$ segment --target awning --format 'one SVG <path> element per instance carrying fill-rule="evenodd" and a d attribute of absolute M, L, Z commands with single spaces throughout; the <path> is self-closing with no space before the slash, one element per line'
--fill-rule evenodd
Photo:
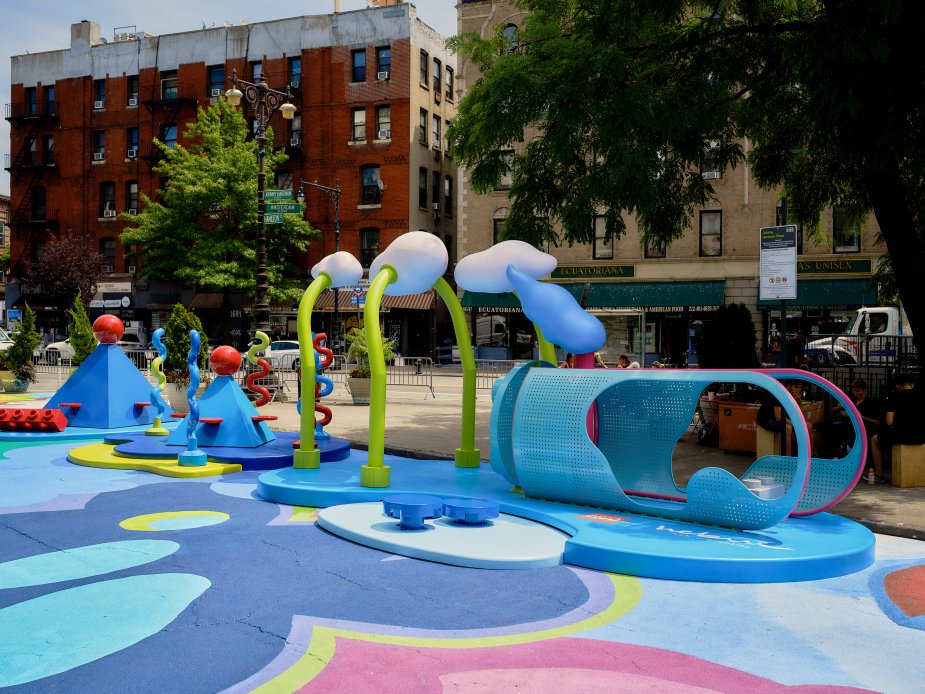
<path fill-rule="evenodd" d="M 221 293 L 197 292 L 187 306 L 188 309 L 218 309 L 222 307 L 224 302 L 224 295 Z"/>
<path fill-rule="evenodd" d="M 631 309 L 662 313 L 671 313 L 685 311 L 710 311 L 715 310 L 724 303 L 725 280 L 692 282 L 633 282 L 591 283 L 585 306 L 586 310 L 617 309 Z"/>
<path fill-rule="evenodd" d="M 434 308 L 435 298 L 435 290 L 429 290 L 423 293 L 399 296 L 384 295 L 380 305 L 382 309 L 430 310 Z M 352 288 L 340 288 L 338 292 L 338 309 L 345 312 L 356 311 L 358 305 L 353 302 L 354 296 Z M 329 289 L 322 292 L 315 304 L 314 309 L 320 311 L 333 311 L 335 291 Z"/>
<path fill-rule="evenodd" d="M 788 309 L 802 310 L 807 309 L 819 309 L 838 310 L 855 309 L 865 305 L 877 305 L 877 291 L 875 286 L 872 287 L 869 279 L 845 279 L 797 280 L 797 299 L 787 301 Z M 758 307 L 765 310 L 780 309 L 781 300 L 758 300 Z"/>
<path fill-rule="evenodd" d="M 517 313 L 522 312 L 519 300 L 513 292 L 501 293 L 492 293 L 476 292 L 466 290 L 461 300 L 461 304 L 464 310 L 480 313 Z M 564 283 L 559 285 L 568 291 L 579 303 L 584 292 L 585 283 Z"/>

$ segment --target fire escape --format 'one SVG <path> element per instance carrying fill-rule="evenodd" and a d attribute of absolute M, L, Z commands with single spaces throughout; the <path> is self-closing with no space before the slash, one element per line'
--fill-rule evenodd
<path fill-rule="evenodd" d="M 194 109 L 198 104 L 195 85 L 179 83 L 174 75 L 169 77 L 169 73 L 162 73 L 159 84 L 153 85 L 148 91 L 147 98 L 143 99 L 143 103 L 148 109 L 151 115 L 153 130 L 160 141 L 165 142 L 165 129 L 169 126 L 173 126 L 173 144 L 178 138 L 184 123 L 180 122 L 179 118 L 184 107 L 190 107 Z M 152 142 L 149 151 L 141 157 L 152 167 L 163 158 L 163 153 Z M 166 144 L 171 145 L 168 140 Z"/>

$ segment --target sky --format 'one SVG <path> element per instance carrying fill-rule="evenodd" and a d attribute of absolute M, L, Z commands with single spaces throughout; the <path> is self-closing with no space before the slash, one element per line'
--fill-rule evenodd
<path fill-rule="evenodd" d="M 222 25 L 226 20 L 232 24 L 249 23 L 289 17 L 333 12 L 335 0 L 318 0 L 263 2 L 251 0 L 160 0 L 144 4 L 119 0 L 44 0 L 32 3 L 24 3 L 5 0 L 2 4 L 3 20 L 0 24 L 0 93 L 4 104 L 10 103 L 10 56 L 68 48 L 70 43 L 70 25 L 85 19 L 100 23 L 102 36 L 112 41 L 114 27 L 135 26 L 138 31 L 155 35 L 194 30 L 203 26 Z M 417 0 L 414 4 L 420 19 L 446 37 L 456 34 L 456 0 Z M 0 153 L 10 153 L 10 124 L 3 119 L 0 123 Z M 361 9 L 367 5 L 366 0 L 341 0 L 342 11 Z M 0 194 L 8 195 L 10 191 L 9 173 L 0 168 Z"/>

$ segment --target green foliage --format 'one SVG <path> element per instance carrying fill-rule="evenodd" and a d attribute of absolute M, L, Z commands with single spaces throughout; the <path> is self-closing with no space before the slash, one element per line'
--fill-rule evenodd
<path fill-rule="evenodd" d="M 201 343 L 197 361 L 204 378 L 208 373 L 207 369 L 208 359 L 208 338 L 204 333 L 200 319 L 193 313 L 180 304 L 176 304 L 165 326 L 165 333 L 163 343 L 167 350 L 167 356 L 164 367 L 164 372 L 169 382 L 188 384 L 190 377 L 187 360 L 191 344 L 190 337 L 190 331 L 194 329 L 200 332 Z"/>
<path fill-rule="evenodd" d="M 0 255 L 0 273 L 4 274 L 10 271 L 11 264 L 11 259 L 9 247 L 7 246 Z M 2 233 L 2 228 L 0 228 L 0 233 Z"/>
<path fill-rule="evenodd" d="M 738 368 L 745 369 L 756 368 L 760 366 L 756 351 L 757 339 L 755 326 L 750 312 L 744 304 L 731 304 L 720 306 L 705 324 L 701 340 L 697 346 L 698 365 L 703 368 Z"/>
<path fill-rule="evenodd" d="M 67 233 L 52 233 L 48 238 L 42 259 L 30 266 L 27 273 L 28 280 L 42 286 L 44 291 L 55 305 L 63 307 L 69 305 L 73 297 L 79 293 L 88 298 L 94 296 L 97 280 L 102 276 L 105 257 L 96 251 L 97 241 L 82 233 L 72 233 L 69 229 Z"/>
<path fill-rule="evenodd" d="M 24 308 L 22 321 L 17 323 L 17 327 L 13 335 L 13 343 L 4 353 L 0 354 L 0 360 L 3 368 L 12 372 L 16 378 L 31 382 L 35 382 L 35 372 L 32 361 L 34 352 L 41 342 L 41 337 L 36 328 L 36 318 L 35 313 L 27 303 Z"/>
<path fill-rule="evenodd" d="M 67 310 L 71 320 L 67 328 L 71 346 L 74 350 L 73 367 L 79 366 L 93 351 L 97 347 L 97 342 L 93 334 L 91 322 L 85 308 L 82 294 L 79 290 L 72 308 Z"/>
<path fill-rule="evenodd" d="M 154 200 L 142 195 L 143 213 L 122 216 L 129 225 L 121 234 L 123 244 L 142 257 L 141 274 L 147 277 L 169 279 L 218 291 L 229 289 L 253 290 L 256 264 L 254 242 L 257 219 L 257 142 L 248 138 L 248 125 L 242 113 L 220 99 L 213 107 L 198 111 L 197 120 L 184 131 L 184 144 L 179 143 L 172 149 L 155 139 L 155 144 L 165 156 L 153 170 L 167 179 L 167 185 Z M 296 289 L 305 287 L 295 262 L 297 257 L 319 233 L 298 215 L 285 215 L 283 224 L 267 226 L 267 266 L 270 285 L 268 296 L 271 302 L 300 296 Z M 266 180 L 273 181 L 276 167 L 287 160 L 285 153 L 268 147 L 265 157 Z M 268 141 L 273 142 L 272 131 L 267 130 Z"/>
<path fill-rule="evenodd" d="M 516 46 L 505 45 L 500 28 L 487 40 L 469 33 L 451 39 L 450 44 L 483 72 L 459 105 L 459 115 L 447 134 L 457 163 L 469 169 L 475 190 L 489 191 L 509 172 L 511 204 L 503 235 L 535 244 L 592 242 L 594 215 L 606 213 L 606 232 L 617 238 L 624 232 L 624 213 L 635 214 L 647 245 L 663 245 L 685 234 L 696 208 L 713 198 L 712 184 L 700 175 L 700 163 L 709 158 L 720 171 L 744 164 L 763 188 L 783 187 L 793 217 L 818 234 L 820 214 L 837 205 L 856 228 L 873 209 L 888 247 L 899 292 L 913 325 L 925 332 L 925 297 L 918 284 L 925 271 L 925 116 L 925 56 L 920 47 L 925 20 L 925 3 L 803 0 L 739 0 L 643 2 L 636 0 L 517 0 L 522 11 Z"/>
<path fill-rule="evenodd" d="M 369 353 L 366 332 L 354 327 L 344 336 L 349 345 L 347 353 L 348 360 L 354 360 L 358 365 L 349 372 L 349 376 L 356 378 L 369 378 L 371 374 L 369 363 Z M 394 348 L 396 344 L 394 340 L 382 338 L 382 347 L 385 362 L 395 358 Z"/>

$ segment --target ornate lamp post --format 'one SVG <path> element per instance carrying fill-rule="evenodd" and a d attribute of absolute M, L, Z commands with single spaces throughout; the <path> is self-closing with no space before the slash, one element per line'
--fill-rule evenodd
<path fill-rule="evenodd" d="M 332 202 L 334 207 L 335 233 L 335 252 L 339 251 L 339 239 L 340 235 L 339 218 L 339 200 L 341 193 L 341 189 L 338 179 L 334 188 L 315 182 L 308 181 L 300 179 L 296 199 L 301 203 L 305 203 L 305 198 L 304 185 L 324 192 Z M 331 343 L 337 345 L 337 334 L 339 323 L 339 317 L 338 288 L 334 286 L 334 300 L 333 327 L 331 339 Z"/>
<path fill-rule="evenodd" d="M 291 102 L 292 96 L 288 84 L 285 92 L 270 89 L 261 73 L 257 78 L 256 84 L 238 79 L 236 68 L 232 74 L 232 88 L 226 91 L 225 96 L 228 103 L 233 107 L 240 105 L 242 98 L 252 106 L 257 127 L 256 138 L 258 145 L 258 219 L 255 251 L 256 261 L 254 309 L 254 318 L 256 330 L 269 331 L 269 306 L 266 299 L 268 284 L 268 278 L 266 264 L 266 240 L 264 220 L 265 205 L 264 200 L 265 181 L 266 129 L 274 112 L 279 109 L 285 119 L 289 120 L 293 118 L 297 109 Z"/>

